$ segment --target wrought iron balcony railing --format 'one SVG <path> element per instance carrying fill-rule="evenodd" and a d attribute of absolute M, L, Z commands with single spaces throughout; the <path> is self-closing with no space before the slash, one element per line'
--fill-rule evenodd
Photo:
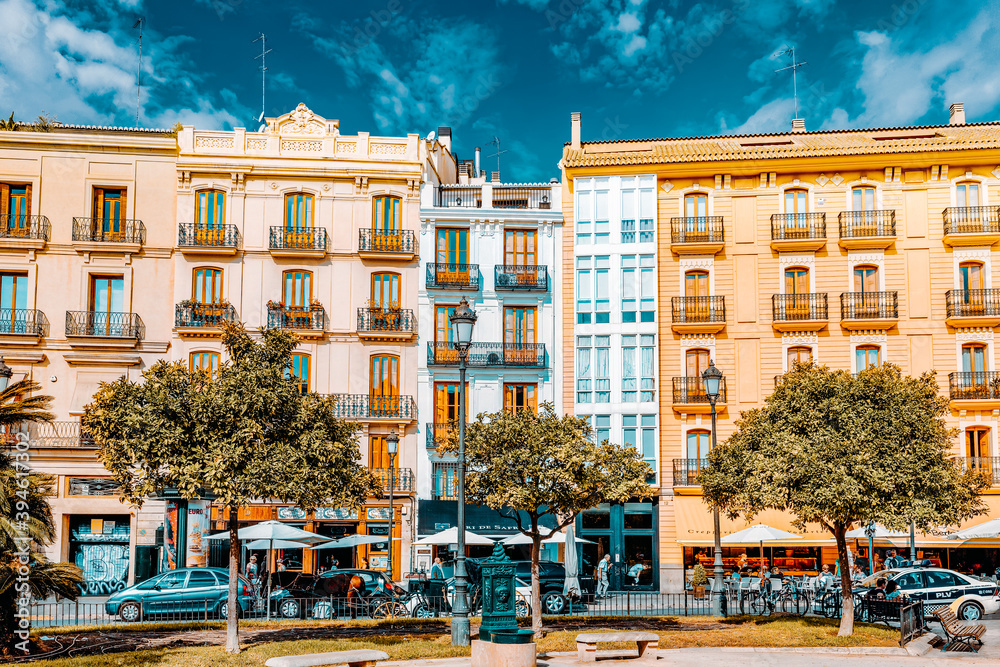
<path fill-rule="evenodd" d="M 208 228 L 191 223 L 179 223 L 178 228 L 178 248 L 219 248 L 238 249 L 241 245 L 241 236 L 236 225 L 229 224 L 216 226 L 212 228 Z"/>
<path fill-rule="evenodd" d="M 708 459 L 673 459 L 673 486 L 699 486 L 700 484 L 697 480 L 698 474 L 708 466 Z"/>
<path fill-rule="evenodd" d="M 701 376 L 687 376 L 683 377 L 673 377 L 673 404 L 706 404 L 710 403 L 703 384 Z M 725 404 L 727 400 L 726 380 L 723 376 L 721 381 L 717 403 Z"/>
<path fill-rule="evenodd" d="M 46 216 L 38 215 L 5 214 L 0 216 L 0 238 L 21 239 L 26 239 L 50 241 L 51 225 L 49 220 Z"/>
<path fill-rule="evenodd" d="M 11 335 L 45 336 L 48 326 L 48 320 L 42 311 L 34 309 L 0 309 L 0 336 Z"/>
<path fill-rule="evenodd" d="M 955 457 L 951 460 L 963 471 L 974 470 L 978 471 L 987 476 L 991 486 L 1000 486 L 1000 457 Z"/>
<path fill-rule="evenodd" d="M 327 232 L 326 228 L 316 227 L 294 229 L 281 226 L 271 226 L 269 234 L 269 248 L 273 250 L 299 250 L 323 252 L 327 251 Z"/>
<path fill-rule="evenodd" d="M 535 290 L 544 291 L 548 289 L 548 278 L 547 267 L 543 265 L 496 265 L 495 270 L 495 290 Z"/>
<path fill-rule="evenodd" d="M 453 500 L 457 498 L 457 487 L 458 483 L 457 470 L 457 463 L 447 462 L 438 462 L 433 464 L 432 471 L 432 499 L 437 500 Z"/>
<path fill-rule="evenodd" d="M 1000 206 L 975 206 L 973 207 L 950 207 L 944 210 L 943 214 L 945 235 L 958 234 L 969 234 L 1000 233 Z"/>
<path fill-rule="evenodd" d="M 67 336 L 104 337 L 114 338 L 143 340 L 145 333 L 145 326 L 137 313 L 114 312 L 66 311 L 66 317 L 65 328 Z"/>
<path fill-rule="evenodd" d="M 387 492 L 390 490 L 390 476 L 394 492 L 409 493 L 415 491 L 415 476 L 412 469 L 408 468 L 401 468 L 393 469 L 391 475 L 389 469 L 385 468 L 369 468 L 369 471 L 375 475 L 380 480 L 384 491 Z"/>
<path fill-rule="evenodd" d="M 182 328 L 220 328 L 223 322 L 235 322 L 238 318 L 234 307 L 230 304 L 204 304 L 200 303 L 186 304 L 182 303 L 175 306 L 175 327 Z"/>
<path fill-rule="evenodd" d="M 440 423 L 429 423 L 425 424 L 426 436 L 426 448 L 429 450 L 435 450 L 443 444 L 457 432 L 458 426 L 457 422 L 442 422 Z"/>
<path fill-rule="evenodd" d="M 825 213 L 788 213 L 786 214 L 773 214 L 771 218 L 771 240 L 789 240 L 826 239 L 826 230 Z"/>
<path fill-rule="evenodd" d="M 701 323 L 726 322 L 725 296 L 684 297 L 679 296 L 671 298 L 673 323 Z"/>
<path fill-rule="evenodd" d="M 895 210 L 890 209 L 886 210 L 848 211 L 840 212 L 838 216 L 840 238 L 893 237 L 896 233 L 895 228 Z"/>
<path fill-rule="evenodd" d="M 898 319 L 898 297 L 896 291 L 884 291 L 882 292 L 846 292 L 841 294 L 841 319 L 846 320 L 891 319 Z"/>
<path fill-rule="evenodd" d="M 458 264 L 428 263 L 426 270 L 426 285 L 428 289 L 464 289 L 479 290 L 479 264 Z"/>
<path fill-rule="evenodd" d="M 439 186 L 437 190 L 436 207 L 449 207 L 482 208 L 482 188 L 479 186 Z"/>
<path fill-rule="evenodd" d="M 416 320 L 412 309 L 386 309 L 362 307 L 357 309 L 357 332 L 388 333 L 414 333 Z"/>
<path fill-rule="evenodd" d="M 967 317 L 1000 316 L 1000 290 L 994 289 L 976 289 L 974 290 L 947 290 L 946 295 L 946 307 L 947 317 Z"/>
<path fill-rule="evenodd" d="M 469 367 L 529 367 L 542 368 L 546 366 L 544 343 L 501 343 L 473 342 L 469 349 L 466 362 Z M 459 365 L 459 353 L 450 342 L 428 342 L 428 365 Z"/>
<path fill-rule="evenodd" d="M 136 244 L 141 245 L 145 243 L 146 229 L 142 221 L 137 219 L 105 218 L 93 218 L 73 217 L 73 224 L 72 238 L 73 242 Z"/>
<path fill-rule="evenodd" d="M 92 448 L 96 447 L 93 437 L 84 429 L 79 421 L 54 421 L 52 422 L 24 423 L 17 425 L 10 433 L 11 437 L 17 432 L 22 432 L 28 439 L 32 447 L 63 448 Z M 16 436 L 9 439 L 16 443 Z"/>
<path fill-rule="evenodd" d="M 723 216 L 702 216 L 700 217 L 671 217 L 671 243 L 711 243 L 724 241 Z"/>
<path fill-rule="evenodd" d="M 405 230 L 390 232 L 379 231 L 368 228 L 362 228 L 359 233 L 359 252 L 366 252 L 399 253 L 408 254 L 415 253 L 415 237 L 413 231 Z"/>
<path fill-rule="evenodd" d="M 410 421 L 416 419 L 416 404 L 413 396 L 401 395 L 340 394 L 332 394 L 335 401 L 333 412 L 335 417 L 343 419 L 357 420 L 378 419 L 400 419 Z"/>
<path fill-rule="evenodd" d="M 550 209 L 552 205 L 551 194 L 551 187 L 543 187 L 495 186 L 492 190 L 492 202 L 493 208 L 502 209 Z"/>
<path fill-rule="evenodd" d="M 798 294 L 772 294 L 772 316 L 774 321 L 824 320 L 828 319 L 828 302 L 826 293 L 802 293 Z"/>
<path fill-rule="evenodd" d="M 1000 400 L 1000 372 L 994 371 L 974 371 L 972 372 L 953 372 L 949 374 L 949 399 L 954 400 Z"/>
<path fill-rule="evenodd" d="M 309 306 L 291 306 L 277 305 L 268 303 L 267 307 L 268 313 L 268 327 L 284 329 L 322 331 L 326 329 L 326 313 L 322 305 L 316 304 Z"/>

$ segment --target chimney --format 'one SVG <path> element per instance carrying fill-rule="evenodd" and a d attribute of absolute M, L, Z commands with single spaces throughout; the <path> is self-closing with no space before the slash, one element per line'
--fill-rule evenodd
<path fill-rule="evenodd" d="M 571 147 L 575 150 L 579 150 L 581 147 L 581 112 L 571 112 Z"/>
<path fill-rule="evenodd" d="M 450 152 L 451 150 L 451 128 L 447 126 L 439 126 L 437 131 L 439 143 Z"/>
<path fill-rule="evenodd" d="M 477 146 L 475 149 L 474 165 L 475 171 L 473 175 L 475 177 L 479 177 L 480 173 L 480 158 L 481 148 Z"/>
<path fill-rule="evenodd" d="M 792 132 L 806 132 L 805 122 L 804 119 L 798 118 L 792 120 Z"/>
<path fill-rule="evenodd" d="M 950 114 L 949 125 L 959 125 L 966 124 L 966 121 L 964 109 L 964 103 L 954 103 L 950 105 Z"/>

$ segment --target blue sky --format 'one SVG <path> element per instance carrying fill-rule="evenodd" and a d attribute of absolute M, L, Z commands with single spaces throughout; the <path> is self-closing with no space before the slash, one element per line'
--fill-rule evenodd
<path fill-rule="evenodd" d="M 0 18 L 6 34 L 0 42 L 0 111 L 28 121 L 43 111 L 67 123 L 133 125 L 137 61 L 135 18 L 146 17 L 140 125 L 168 127 L 179 121 L 207 129 L 256 126 L 261 101 L 254 38 L 262 31 L 268 34 L 267 116 L 279 115 L 302 101 L 322 116 L 340 119 L 343 133 L 425 134 L 441 125 L 452 125 L 456 151 L 464 158 L 497 135 L 502 143 L 501 169 L 505 180 L 534 181 L 558 176 L 557 162 L 569 132 L 569 112 L 582 111 L 584 140 L 786 131 L 793 115 L 791 73 L 774 73 L 792 61 L 775 53 L 793 46 L 803 66 L 798 79 L 800 114 L 811 129 L 947 122 L 949 102 L 964 101 L 969 122 L 1000 119 L 1000 76 L 994 70 L 1000 50 L 1000 3 L 965 0 L 904 0 L 853 2 L 826 0 L 716 0 L 694 3 L 647 0 L 486 0 L 460 3 L 429 0 L 282 0 L 0 0 Z"/>

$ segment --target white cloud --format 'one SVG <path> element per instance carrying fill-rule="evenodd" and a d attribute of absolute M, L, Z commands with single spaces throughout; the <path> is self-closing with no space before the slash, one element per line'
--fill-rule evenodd
<path fill-rule="evenodd" d="M 135 121 L 137 53 L 132 14 L 126 15 L 122 10 L 141 10 L 141 0 L 99 0 L 79 10 L 60 0 L 0 0 L 0 15 L 4 20 L 5 38 L 0 40 L 0 98 L 7 101 L 16 118 L 29 121 L 43 111 L 66 123 L 88 124 L 133 125 Z M 171 126 L 176 122 L 197 122 L 211 128 L 244 124 L 229 109 L 249 118 L 244 109 L 222 90 L 215 95 L 227 108 L 220 108 L 212 98 L 199 92 L 199 80 L 182 54 L 183 46 L 190 38 L 159 36 L 147 26 L 144 44 L 141 124 L 145 126 Z"/>
<path fill-rule="evenodd" d="M 725 134 L 737 135 L 782 132 L 791 130 L 790 121 L 793 115 L 793 101 L 790 97 L 770 101 L 761 107 L 742 123 L 732 128 L 728 127 L 724 117 L 720 119 L 720 131 Z"/>

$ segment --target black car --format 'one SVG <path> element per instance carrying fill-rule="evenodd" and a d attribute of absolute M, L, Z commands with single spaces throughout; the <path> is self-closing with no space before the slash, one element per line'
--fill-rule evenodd
<path fill-rule="evenodd" d="M 569 602 L 563 594 L 566 575 L 564 563 L 543 561 L 539 563 L 539 582 L 543 613 L 552 615 L 564 613 L 567 609 Z M 578 577 L 582 593 L 582 602 L 593 601 L 595 592 L 595 583 L 590 577 Z M 531 561 L 515 561 L 515 576 L 531 584 Z"/>

